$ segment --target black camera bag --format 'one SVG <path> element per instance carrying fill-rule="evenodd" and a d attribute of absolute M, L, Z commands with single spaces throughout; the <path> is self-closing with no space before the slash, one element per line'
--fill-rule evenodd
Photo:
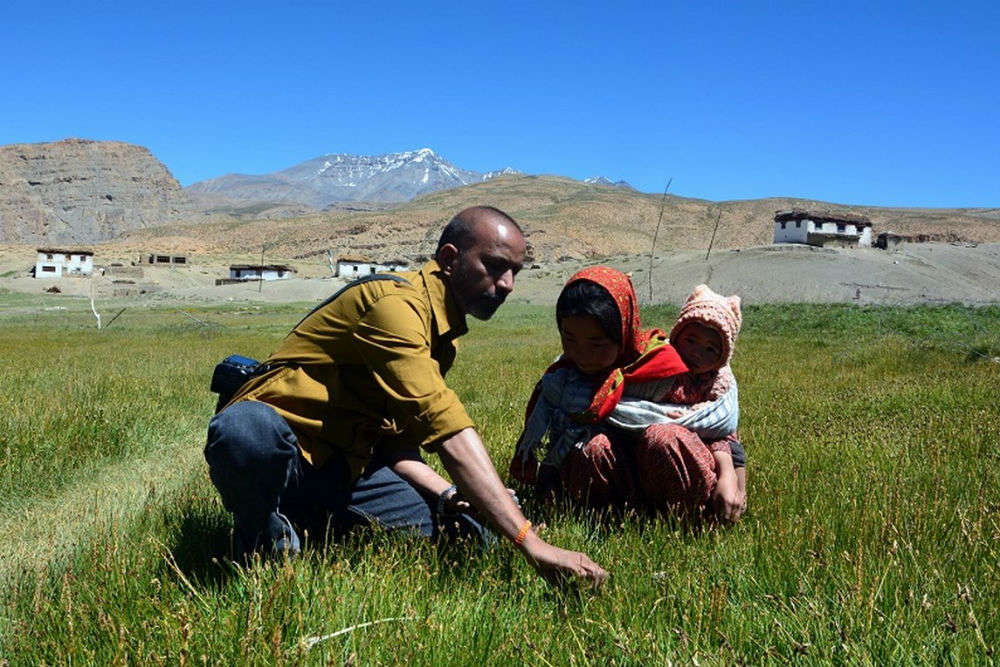
<path fill-rule="evenodd" d="M 216 412 L 220 411 L 246 382 L 257 374 L 261 365 L 257 360 L 239 355 L 230 355 L 215 366 L 210 387 L 211 391 L 219 395 Z"/>

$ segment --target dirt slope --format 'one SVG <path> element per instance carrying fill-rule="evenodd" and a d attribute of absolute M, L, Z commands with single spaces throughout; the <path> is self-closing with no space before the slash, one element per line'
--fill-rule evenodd
<path fill-rule="evenodd" d="M 424 196 L 392 210 L 332 211 L 286 220 L 231 221 L 167 226 L 131 232 L 116 245 L 124 247 L 159 247 L 165 250 L 193 252 L 237 252 L 268 245 L 270 252 L 293 259 L 323 255 L 328 248 L 336 254 L 363 254 L 379 260 L 430 256 L 442 226 L 460 209 L 473 204 L 494 205 L 512 214 L 524 227 L 534 256 L 540 262 L 630 254 L 648 254 L 659 215 L 661 197 L 551 176 L 512 176 Z M 890 230 L 905 234 L 933 233 L 956 239 L 981 242 L 1000 241 L 1000 213 L 995 209 L 897 209 L 842 205 L 787 198 L 721 202 L 667 196 L 656 250 L 708 248 L 717 216 L 720 222 L 714 245 L 720 249 L 765 245 L 773 239 L 773 217 L 775 210 L 795 207 L 816 208 L 865 215 L 871 218 L 876 231 Z"/>

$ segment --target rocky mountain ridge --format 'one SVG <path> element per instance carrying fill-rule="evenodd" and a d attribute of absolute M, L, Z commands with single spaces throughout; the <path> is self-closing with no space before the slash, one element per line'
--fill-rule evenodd
<path fill-rule="evenodd" d="M 93 141 L 82 139 L 68 139 L 64 141 L 0 146 L 0 242 L 83 244 L 117 238 L 132 230 L 181 220 L 194 214 L 196 208 L 168 169 L 143 147 L 121 142 Z"/>

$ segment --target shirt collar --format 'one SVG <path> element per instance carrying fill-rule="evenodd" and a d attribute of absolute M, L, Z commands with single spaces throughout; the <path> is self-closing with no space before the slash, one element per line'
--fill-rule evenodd
<path fill-rule="evenodd" d="M 460 310 L 455 300 L 447 278 L 436 261 L 432 259 L 419 270 L 431 308 L 435 331 L 438 337 L 453 339 L 465 334 L 468 330 L 465 316 Z"/>

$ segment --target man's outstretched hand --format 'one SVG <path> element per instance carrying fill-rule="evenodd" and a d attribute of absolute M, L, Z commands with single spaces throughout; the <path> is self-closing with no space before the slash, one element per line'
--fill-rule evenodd
<path fill-rule="evenodd" d="M 561 586 L 576 580 L 598 590 L 609 575 L 601 566 L 594 562 L 584 553 L 571 551 L 548 544 L 531 531 L 521 547 L 527 560 L 546 581 L 554 585 Z"/>
<path fill-rule="evenodd" d="M 437 450 L 444 466 L 464 497 L 481 517 L 514 542 L 531 565 L 549 582 L 560 583 L 577 580 L 597 588 L 607 579 L 607 572 L 583 553 L 565 550 L 546 543 L 533 531 L 512 497 L 501 481 L 478 434 L 471 426 L 437 444 Z"/>

